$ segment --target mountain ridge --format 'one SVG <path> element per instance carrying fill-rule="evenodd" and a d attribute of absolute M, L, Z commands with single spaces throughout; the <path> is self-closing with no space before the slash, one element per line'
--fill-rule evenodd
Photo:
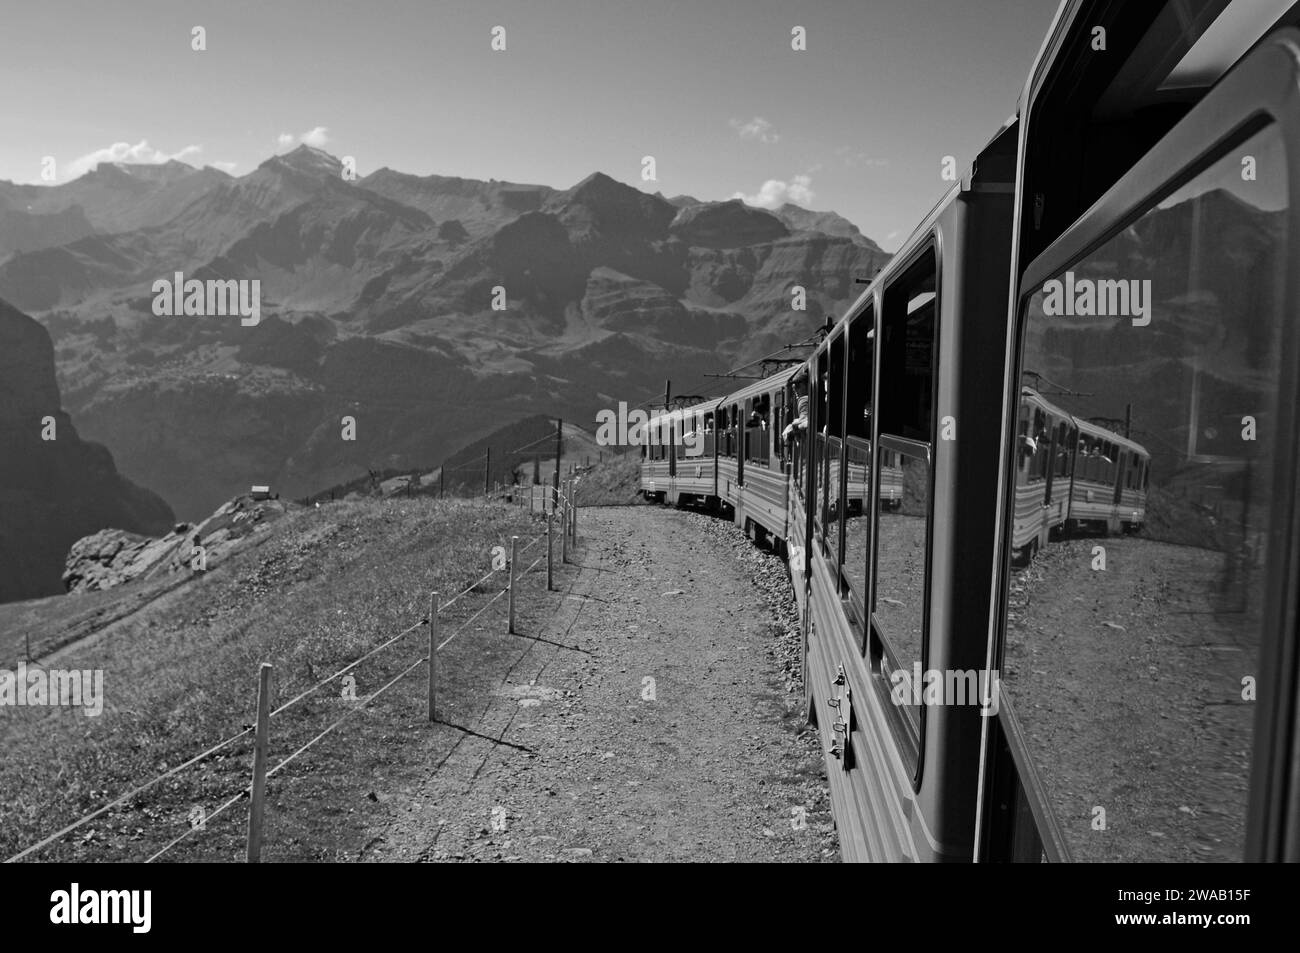
<path fill-rule="evenodd" d="M 702 377 L 806 337 L 855 297 L 852 277 L 873 274 L 889 257 L 834 213 L 758 209 L 741 203 L 670 200 L 594 172 L 568 188 L 379 170 L 349 182 L 337 157 L 304 145 L 236 177 L 171 166 L 135 176 L 115 168 L 56 187 L 0 186 L 0 207 L 25 209 L 25 189 L 46 188 L 45 211 L 80 197 L 93 232 L 62 243 L 49 220 L 21 221 L 27 235 L 48 235 L 0 257 L 0 296 L 47 325 L 56 341 L 59 376 L 70 408 L 88 436 L 112 446 L 122 472 L 157 489 L 185 518 L 197 519 L 254 482 L 274 481 L 286 496 L 301 496 L 371 469 L 401 468 L 444 457 L 506 420 L 541 413 L 582 421 L 617 399 L 639 398 L 658 389 L 664 377 Z M 249 329 L 220 316 L 162 318 L 152 315 L 152 283 L 180 271 L 187 277 L 259 280 L 263 320 Z M 356 418 L 358 439 L 343 442 L 341 419 Z M 807 311 L 791 310 L 795 284 L 807 291 Z"/>

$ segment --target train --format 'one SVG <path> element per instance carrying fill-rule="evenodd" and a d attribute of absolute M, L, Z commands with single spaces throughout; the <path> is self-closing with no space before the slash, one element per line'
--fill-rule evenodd
<path fill-rule="evenodd" d="M 1141 4 L 1064 0 L 1011 115 L 849 308 L 801 355 L 726 396 L 668 401 L 652 413 L 641 459 L 641 492 L 664 504 L 713 507 L 788 560 L 802 627 L 805 712 L 821 738 L 843 859 L 892 862 L 1287 861 L 1300 860 L 1300 656 L 1297 623 L 1300 331 L 1288 317 L 1300 274 L 1294 263 L 1300 173 L 1300 4 L 1267 0 L 1156 0 Z"/>

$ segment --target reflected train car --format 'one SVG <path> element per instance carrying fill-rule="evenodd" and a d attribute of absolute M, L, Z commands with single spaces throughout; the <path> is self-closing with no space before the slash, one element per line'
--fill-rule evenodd
<path fill-rule="evenodd" d="M 1017 560 L 1022 564 L 1050 540 L 1066 535 L 1130 533 L 1140 528 L 1144 522 L 1150 454 L 1143 446 L 1092 422 L 1076 417 L 1050 402 L 1030 387 L 1022 388 L 1016 439 L 1017 456 L 1012 544 Z"/>

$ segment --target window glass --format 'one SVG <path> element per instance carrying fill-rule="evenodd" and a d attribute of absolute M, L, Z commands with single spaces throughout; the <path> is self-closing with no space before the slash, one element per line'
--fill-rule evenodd
<path fill-rule="evenodd" d="M 811 375 L 809 387 L 809 436 L 812 452 L 809 477 L 811 506 L 815 538 L 820 536 L 824 525 L 825 451 L 825 437 L 823 430 L 825 419 L 825 397 L 824 376 L 826 359 L 824 354 L 817 357 L 811 366 Z"/>
<path fill-rule="evenodd" d="M 1096 861 L 1229 861 L 1243 855 L 1268 539 L 1277 519 L 1271 475 L 1281 436 L 1275 430 L 1281 332 L 1289 316 L 1283 294 L 1289 256 L 1286 239 L 1287 169 L 1278 132 L 1272 126 L 1256 134 L 1034 293 L 1027 303 L 1021 337 L 1020 466 L 1016 471 L 1001 685 L 1013 704 L 1050 811 L 1074 859 Z M 1037 454 L 1052 426 L 1075 454 L 1051 480 L 1035 480 L 1022 463 Z M 1246 155 L 1255 161 L 1255 178 L 1241 175 Z M 1128 477 L 1119 480 L 1119 459 L 1128 460 Z"/>
<path fill-rule="evenodd" d="M 827 398 L 827 418 L 824 422 L 827 435 L 827 482 L 825 490 L 825 547 L 832 566 L 838 568 L 841 562 L 840 539 L 842 516 L 842 494 L 844 442 L 843 433 L 845 334 L 842 330 L 831 342 L 826 378 Z"/>
<path fill-rule="evenodd" d="M 871 631 L 880 643 L 880 669 L 888 688 L 905 673 L 910 678 L 917 664 L 925 671 L 925 638 L 930 508 L 934 368 L 936 360 L 936 264 L 932 248 L 884 291 L 881 327 L 881 341 L 878 464 L 875 475 L 879 504 L 876 514 L 876 557 Z M 923 713 L 910 692 L 899 692 L 902 711 L 916 743 Z"/>
<path fill-rule="evenodd" d="M 848 380 L 845 406 L 846 478 L 844 494 L 845 539 L 841 573 L 846 582 L 851 606 L 859 621 L 865 623 L 865 601 L 870 545 L 870 514 L 871 434 L 874 373 L 874 313 L 870 307 L 852 319 L 849 332 Z"/>

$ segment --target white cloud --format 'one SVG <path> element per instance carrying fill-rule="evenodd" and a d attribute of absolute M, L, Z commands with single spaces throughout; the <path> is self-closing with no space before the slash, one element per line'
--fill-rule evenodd
<path fill-rule="evenodd" d="M 234 161 L 216 161 L 209 163 L 209 165 L 229 174 L 238 166 L 238 163 Z"/>
<path fill-rule="evenodd" d="M 309 146 L 316 148 L 323 148 L 329 140 L 327 127 L 317 126 L 305 133 L 300 137 L 300 141 Z"/>
<path fill-rule="evenodd" d="M 859 166 L 878 167 L 884 167 L 890 163 L 887 159 L 871 156 L 867 153 L 854 150 L 848 146 L 841 146 L 834 150 L 834 155 L 842 159 L 845 166 L 850 168 Z"/>
<path fill-rule="evenodd" d="M 95 168 L 102 162 L 115 162 L 149 164 L 161 164 L 173 159 L 184 161 L 203 151 L 200 145 L 187 145 L 177 152 L 168 154 L 151 146 L 144 139 L 133 145 L 126 142 L 116 142 L 110 146 L 98 149 L 72 160 L 63 169 L 65 179 L 75 178 Z"/>
<path fill-rule="evenodd" d="M 280 133 L 277 138 L 277 148 L 282 149 L 288 148 L 296 142 L 320 149 L 325 147 L 329 141 L 328 128 L 323 126 L 317 126 L 297 136 L 289 133 Z"/>
<path fill-rule="evenodd" d="M 771 123 L 762 117 L 755 117 L 747 121 L 732 118 L 728 124 L 735 130 L 742 139 L 755 139 L 766 144 L 772 144 L 779 141 L 780 135 L 774 131 Z"/>
<path fill-rule="evenodd" d="M 790 182 L 773 179 L 766 180 L 755 195 L 748 195 L 742 192 L 735 192 L 731 198 L 739 198 L 749 205 L 770 209 L 775 209 L 788 202 L 808 208 L 816 197 L 811 187 L 811 177 L 807 175 L 795 175 Z"/>

